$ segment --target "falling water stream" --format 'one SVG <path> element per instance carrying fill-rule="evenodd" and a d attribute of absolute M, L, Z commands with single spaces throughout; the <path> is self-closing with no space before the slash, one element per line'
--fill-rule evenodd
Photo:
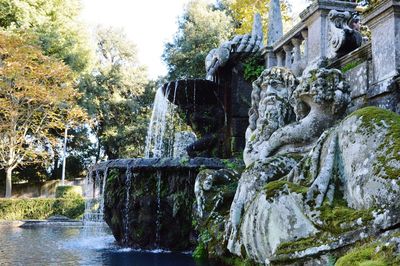
<path fill-rule="evenodd" d="M 173 120 L 176 110 L 175 102 L 177 95 L 179 81 L 167 84 L 165 90 L 159 88 L 155 96 L 151 118 L 147 131 L 145 151 L 145 158 L 157 158 L 172 157 L 173 151 L 175 130 L 177 130 L 176 121 Z M 103 218 L 104 204 L 104 197 L 106 186 L 108 171 L 107 167 L 101 175 L 100 170 L 96 170 L 95 177 L 91 176 L 87 176 L 87 184 L 88 190 L 85 194 L 87 201 L 85 212 L 84 221 L 89 222 L 104 222 Z M 126 193 L 123 215 L 123 230 L 124 234 L 122 243 L 129 245 L 129 232 L 133 228 L 129 228 L 130 224 L 129 210 L 132 205 L 131 200 L 131 195 L 133 178 L 132 169 L 127 166 L 125 183 Z M 156 188 L 157 198 L 156 221 L 155 244 L 158 249 L 160 246 L 161 214 L 161 186 L 162 184 L 161 179 L 162 175 L 161 171 L 157 171 L 156 176 Z M 188 95 L 188 80 L 185 80 L 185 85 L 184 89 L 187 103 L 189 102 Z M 172 88 L 174 90 L 173 100 L 170 104 L 168 98 Z M 196 100 L 196 82 L 194 82 L 194 104 Z M 179 124 L 178 128 L 182 128 Z"/>
<path fill-rule="evenodd" d="M 165 150 L 163 146 L 164 140 L 164 135 L 166 127 L 166 123 L 167 117 L 172 110 L 171 104 L 169 103 L 168 98 L 170 91 L 170 85 L 169 83 L 164 94 L 161 87 L 156 93 L 152 114 L 147 133 L 146 139 L 145 154 L 145 158 L 160 158 L 165 156 Z"/>
<path fill-rule="evenodd" d="M 160 236 L 161 218 L 161 175 L 162 175 L 161 171 L 157 171 L 157 207 L 156 226 L 156 247 L 158 248 L 160 245 Z"/>
<path fill-rule="evenodd" d="M 131 168 L 127 166 L 125 183 L 126 191 L 126 200 L 124 208 L 124 221 L 123 219 L 124 225 L 124 237 L 123 242 L 124 244 L 128 244 L 129 236 L 129 222 L 130 224 L 129 216 L 130 198 L 132 182 L 132 175 Z"/>

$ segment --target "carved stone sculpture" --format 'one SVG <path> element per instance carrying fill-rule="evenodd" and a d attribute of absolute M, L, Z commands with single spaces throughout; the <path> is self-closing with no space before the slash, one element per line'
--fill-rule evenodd
<path fill-rule="evenodd" d="M 359 22 L 359 18 L 356 14 L 352 14 L 349 12 L 342 12 L 334 10 L 332 10 L 328 13 L 330 24 L 329 36 L 328 34 L 329 45 L 328 58 L 337 58 L 342 56 L 356 49 L 362 45 L 363 38 L 360 32 L 359 25 L 355 27 Z"/>
<path fill-rule="evenodd" d="M 262 29 L 261 16 L 257 13 L 254 18 L 253 29 L 251 34 L 239 35 L 236 36 L 231 40 L 224 43 L 218 48 L 211 50 L 207 56 L 205 61 L 206 73 L 207 73 L 206 77 L 208 80 L 212 80 L 214 75 L 219 68 L 225 66 L 229 61 L 239 57 L 245 57 L 250 54 L 258 52 L 263 46 L 263 34 Z"/>
<path fill-rule="evenodd" d="M 247 166 L 259 158 L 260 151 L 259 146 L 270 138 L 271 134 L 279 128 L 289 123 L 294 121 L 294 114 L 293 109 L 289 102 L 291 98 L 292 94 L 298 83 L 296 77 L 286 68 L 275 67 L 270 69 L 265 70 L 253 84 L 253 90 L 251 95 L 252 103 L 249 113 L 249 126 L 246 131 L 246 146 L 244 152 L 244 161 Z"/>
<path fill-rule="evenodd" d="M 335 121 L 342 115 L 349 101 L 349 94 L 348 87 L 341 72 L 335 69 L 318 68 L 303 74 L 302 80 L 298 87 L 293 91 L 296 80 L 289 71 L 281 68 L 275 68 L 264 72 L 260 79 L 255 82 L 252 98 L 253 102 L 248 132 L 247 155 L 247 163 L 254 159 L 254 164 L 248 167 L 243 173 L 239 182 L 231 208 L 226 234 L 229 251 L 240 256 L 244 247 L 248 256 L 258 262 L 265 262 L 276 250 L 280 243 L 287 242 L 314 234 L 318 231 L 312 223 L 304 213 L 302 199 L 297 195 L 283 195 L 276 200 L 272 201 L 267 200 L 267 193 L 264 189 L 266 184 L 288 175 L 297 165 L 301 156 L 310 150 L 315 144 L 323 131 L 333 126 Z M 298 121 L 290 123 L 285 118 L 291 107 L 294 111 Z M 276 101 L 268 108 L 269 100 L 284 99 L 286 109 L 280 108 Z M 280 93 L 269 94 L 269 91 L 281 89 Z M 257 156 L 249 157 L 255 150 L 258 152 Z M 254 226 L 262 228 L 262 230 L 254 230 Z M 287 84 L 281 80 L 292 81 Z M 253 142 L 258 136 L 259 142 Z M 259 87 L 257 84 L 264 84 Z"/>
<path fill-rule="evenodd" d="M 277 153 L 303 153 L 309 150 L 322 133 L 326 129 L 334 125 L 334 122 L 342 115 L 350 100 L 349 88 L 340 70 L 320 68 L 304 74 L 302 81 L 293 93 L 293 97 L 292 101 L 294 102 L 296 114 L 299 121 L 278 129 L 273 133 L 267 141 L 262 143 L 259 148 L 260 152 L 260 158 L 265 158 L 273 155 Z M 307 115 L 305 115 L 305 110 L 309 110 Z"/>

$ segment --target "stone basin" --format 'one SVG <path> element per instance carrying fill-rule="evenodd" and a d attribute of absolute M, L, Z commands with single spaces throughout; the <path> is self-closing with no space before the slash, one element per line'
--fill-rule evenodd
<path fill-rule="evenodd" d="M 225 168 L 228 161 L 212 158 L 164 158 L 160 159 L 122 159 L 109 161 L 101 163 L 92 168 L 92 176 L 101 177 L 105 174 L 107 178 L 104 196 L 104 219 L 111 229 L 115 238 L 120 245 L 143 249 L 163 249 L 175 251 L 185 251 L 190 250 L 194 247 L 196 240 L 193 235 L 192 218 L 193 204 L 195 200 L 194 185 L 197 174 L 202 169 L 220 169 Z"/>

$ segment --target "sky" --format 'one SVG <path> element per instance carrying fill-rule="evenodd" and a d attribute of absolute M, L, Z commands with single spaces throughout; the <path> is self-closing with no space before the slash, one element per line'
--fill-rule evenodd
<path fill-rule="evenodd" d="M 139 59 L 140 63 L 147 66 L 150 78 L 154 79 L 167 73 L 166 67 L 162 61 L 161 56 L 165 42 L 172 41 L 174 33 L 178 30 L 178 17 L 182 14 L 184 6 L 189 0 L 82 0 L 83 8 L 81 18 L 85 23 L 92 27 L 96 25 L 112 26 L 123 29 L 129 39 L 137 45 Z M 305 0 L 291 0 L 294 13 L 297 13 L 306 7 Z"/>

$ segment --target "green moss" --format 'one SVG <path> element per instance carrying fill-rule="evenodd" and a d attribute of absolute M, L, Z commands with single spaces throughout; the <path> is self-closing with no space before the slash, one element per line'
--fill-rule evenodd
<path fill-rule="evenodd" d="M 398 167 L 392 167 L 390 163 L 392 161 L 400 162 L 400 116 L 393 112 L 383 109 L 375 107 L 368 107 L 355 111 L 351 116 L 361 117 L 364 127 L 369 132 L 373 132 L 376 130 L 375 126 L 382 127 L 387 127 L 387 133 L 382 144 L 377 148 L 381 155 L 377 157 L 377 161 L 374 163 L 373 168 L 374 175 L 380 176 L 383 178 L 394 179 L 398 179 L 400 175 Z M 385 174 L 382 175 L 382 169 Z"/>
<path fill-rule="evenodd" d="M 223 159 L 222 161 L 226 168 L 229 169 L 233 170 L 242 171 L 243 167 L 244 166 L 236 161 L 227 159 Z"/>
<path fill-rule="evenodd" d="M 196 247 L 192 255 L 192 257 L 196 260 L 202 260 L 207 259 L 208 255 L 206 247 L 204 243 L 200 242 Z"/>
<path fill-rule="evenodd" d="M 353 61 L 347 64 L 341 68 L 342 73 L 345 73 L 354 68 L 358 66 L 361 62 L 356 60 L 357 61 Z"/>
<path fill-rule="evenodd" d="M 118 178 L 120 174 L 118 170 L 116 169 L 111 169 L 108 174 L 107 177 L 107 182 L 114 182 L 116 178 Z"/>
<path fill-rule="evenodd" d="M 187 165 L 189 162 L 189 158 L 188 157 L 184 157 L 180 159 L 180 164 L 183 165 Z"/>
<path fill-rule="evenodd" d="M 233 257 L 223 257 L 219 259 L 222 263 L 223 265 L 240 266 L 256 266 L 261 265 L 263 264 L 259 264 L 249 259 L 245 259 L 237 257 L 231 256 Z"/>
<path fill-rule="evenodd" d="M 198 238 L 198 244 L 195 249 L 192 255 L 193 258 L 198 260 L 202 260 L 208 258 L 208 248 L 207 250 L 208 243 L 213 239 L 208 231 L 209 230 L 205 230 L 201 232 Z"/>
<path fill-rule="evenodd" d="M 314 247 L 332 242 L 334 240 L 329 240 L 328 235 L 326 234 L 321 233 L 314 236 L 299 239 L 295 241 L 282 243 L 278 246 L 276 253 L 277 255 L 290 254 L 308 249 L 309 248 Z"/>
<path fill-rule="evenodd" d="M 319 226 L 324 230 L 330 232 L 337 235 L 350 230 L 353 227 L 340 227 L 344 224 L 348 224 L 354 222 L 361 217 L 363 223 L 372 220 L 373 217 L 370 210 L 356 210 L 349 208 L 346 206 L 329 206 L 328 204 L 324 204 L 319 210 L 321 211 L 320 219 L 323 221 L 323 225 Z"/>
<path fill-rule="evenodd" d="M 299 193 L 305 195 L 307 192 L 308 188 L 303 186 L 292 183 L 285 180 L 277 180 L 268 183 L 264 186 L 266 193 L 267 197 L 269 198 L 273 197 L 286 186 L 287 186 L 290 191 L 295 193 Z"/>
<path fill-rule="evenodd" d="M 320 211 L 320 219 L 323 223 L 322 225 L 318 225 L 319 228 L 327 232 L 329 232 L 335 235 L 338 235 L 344 232 L 354 229 L 354 226 L 350 226 L 350 223 L 353 223 L 360 218 L 362 219 L 362 224 L 373 219 L 372 209 L 362 210 L 356 210 L 348 207 L 345 199 L 342 193 L 339 189 L 336 188 L 333 202 L 330 205 L 326 200 L 318 210 Z M 338 183 L 335 187 L 339 187 Z M 348 225 L 342 227 L 340 225 Z"/>
<path fill-rule="evenodd" d="M 394 244 L 387 245 L 382 243 L 368 243 L 361 246 L 357 247 L 353 249 L 344 256 L 338 259 L 336 266 L 346 266 L 350 265 L 359 266 L 377 266 L 396 265 L 400 265 L 400 255 L 396 253 L 396 248 Z"/>

